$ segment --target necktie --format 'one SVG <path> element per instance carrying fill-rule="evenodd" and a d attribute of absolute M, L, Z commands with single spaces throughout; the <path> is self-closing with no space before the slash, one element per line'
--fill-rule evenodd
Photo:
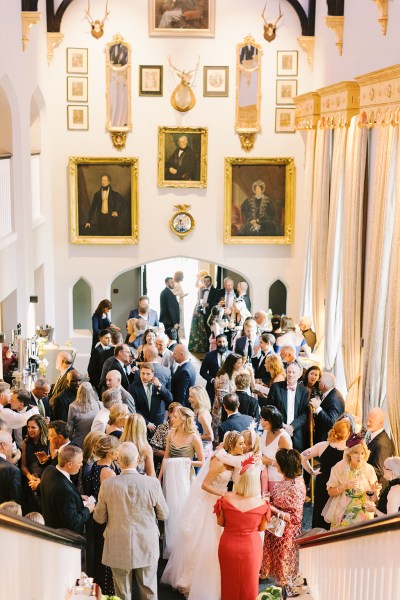
<path fill-rule="evenodd" d="M 249 339 L 248 345 L 248 349 L 247 354 L 249 359 L 253 358 L 252 357 L 252 343 Z"/>
<path fill-rule="evenodd" d="M 149 409 L 150 411 L 151 407 L 151 403 L 152 389 L 152 385 L 151 383 L 147 383 L 145 389 L 147 398 Z"/>
<path fill-rule="evenodd" d="M 37 405 L 38 407 L 39 413 L 44 419 L 45 415 L 45 408 L 43 403 L 41 399 L 38 399 Z"/>
<path fill-rule="evenodd" d="M 125 373 L 127 378 L 129 379 L 128 374 L 128 368 L 125 364 L 124 369 Z"/>

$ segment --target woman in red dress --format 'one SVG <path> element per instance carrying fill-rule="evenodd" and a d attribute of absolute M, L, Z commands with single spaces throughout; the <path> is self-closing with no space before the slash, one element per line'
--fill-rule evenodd
<path fill-rule="evenodd" d="M 271 512 L 275 514 L 280 513 L 280 517 L 286 521 L 286 526 L 282 537 L 278 537 L 267 531 L 265 532 L 263 557 L 260 577 L 263 579 L 269 577 L 276 579 L 281 586 L 286 585 L 297 573 L 297 550 L 295 540 L 301 532 L 303 509 L 306 493 L 304 481 L 301 476 L 302 470 L 300 455 L 297 450 L 280 449 L 276 454 L 275 460 L 279 471 L 285 478 L 276 484 L 271 493 Z"/>
<path fill-rule="evenodd" d="M 241 475 L 238 482 L 234 485 L 234 491 L 228 493 L 217 501 L 213 510 L 217 515 L 217 523 L 225 529 L 221 537 L 218 554 L 221 572 L 221 600 L 254 600 L 258 594 L 259 571 L 262 559 L 262 543 L 258 531 L 265 531 L 270 515 L 270 507 L 260 496 L 261 492 L 259 471 L 254 465 L 254 456 L 242 462 Z"/>

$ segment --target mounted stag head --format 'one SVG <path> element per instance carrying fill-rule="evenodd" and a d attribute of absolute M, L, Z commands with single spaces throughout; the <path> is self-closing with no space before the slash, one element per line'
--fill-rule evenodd
<path fill-rule="evenodd" d="M 188 71 L 181 70 L 177 68 L 172 64 L 171 57 L 167 57 L 171 68 L 179 78 L 180 82 L 171 95 L 171 104 L 173 108 L 181 112 L 185 112 L 191 109 L 196 104 L 196 99 L 192 89 L 193 84 L 199 67 L 200 57 L 198 57 L 198 61 L 195 69 Z"/>
<path fill-rule="evenodd" d="M 90 13 L 90 0 L 88 0 L 88 9 L 85 11 L 88 19 L 91 26 L 91 32 L 92 36 L 98 39 L 103 36 L 104 32 L 104 25 L 105 21 L 110 13 L 108 9 L 108 0 L 106 0 L 106 6 L 105 15 L 102 21 L 98 20 L 93 20 Z"/>
<path fill-rule="evenodd" d="M 267 0 L 265 4 L 264 9 L 262 15 L 261 15 L 264 21 L 264 37 L 267 42 L 272 42 L 276 37 L 276 33 L 277 25 L 283 14 L 281 10 L 281 6 L 279 3 L 279 15 L 275 23 L 271 23 L 267 21 L 267 17 L 265 15 L 264 17 L 267 4 Z"/>

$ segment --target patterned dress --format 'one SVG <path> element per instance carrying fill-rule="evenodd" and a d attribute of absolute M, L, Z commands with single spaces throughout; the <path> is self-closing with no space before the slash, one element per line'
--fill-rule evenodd
<path fill-rule="evenodd" d="M 215 392 L 215 396 L 212 408 L 212 427 L 214 435 L 214 440 L 218 440 L 218 428 L 221 422 L 221 418 L 223 397 L 228 393 L 236 391 L 236 387 L 233 378 L 229 379 L 228 373 L 226 373 L 215 378 L 214 382 Z M 234 374 L 235 378 L 238 373 L 237 371 Z"/>
<path fill-rule="evenodd" d="M 296 576 L 297 572 L 297 550 L 295 541 L 297 536 L 301 533 L 301 529 L 304 503 L 306 494 L 306 489 L 302 476 L 297 478 L 278 482 L 274 487 L 271 494 L 271 504 L 276 508 L 286 513 L 290 513 L 290 522 L 286 523 L 285 530 L 281 538 L 275 536 L 267 531 L 265 533 L 263 552 L 263 559 L 261 569 L 261 575 L 263 578 L 272 577 L 278 581 L 279 585 L 283 585 L 287 583 L 289 579 Z"/>

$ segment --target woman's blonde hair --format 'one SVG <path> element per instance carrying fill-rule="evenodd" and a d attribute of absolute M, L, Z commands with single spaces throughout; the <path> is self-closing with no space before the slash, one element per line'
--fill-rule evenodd
<path fill-rule="evenodd" d="M 82 382 L 79 387 L 77 393 L 74 403 L 78 408 L 80 413 L 86 413 L 98 407 L 98 405 L 96 402 L 96 396 L 92 386 L 89 382 Z"/>
<path fill-rule="evenodd" d="M 186 407 L 182 406 L 178 406 L 175 410 L 175 414 L 179 415 L 183 422 L 183 429 L 186 434 L 197 433 L 199 432 L 195 424 L 194 417 L 194 412 L 190 409 Z"/>
<path fill-rule="evenodd" d="M 117 420 L 128 415 L 129 413 L 128 407 L 126 404 L 120 403 L 122 404 L 116 404 L 114 405 L 110 408 L 108 424 L 111 425 L 115 424 Z"/>
<path fill-rule="evenodd" d="M 104 437 L 100 438 L 95 445 L 93 449 L 96 456 L 100 459 L 104 458 L 113 450 L 117 448 L 119 444 L 119 440 L 114 436 L 104 435 Z"/>
<path fill-rule="evenodd" d="M 346 440 L 349 436 L 351 431 L 350 424 L 347 420 L 344 420 L 335 422 L 332 428 L 328 434 L 327 440 L 329 443 L 333 443 L 342 441 Z"/>
<path fill-rule="evenodd" d="M 272 379 L 273 379 L 280 374 L 286 374 L 281 360 L 278 355 L 272 355 L 267 357 L 264 364 L 265 366 L 265 370 L 270 374 Z"/>
<path fill-rule="evenodd" d="M 250 466 L 240 477 L 238 481 L 234 484 L 233 489 L 236 493 L 242 496 L 247 497 L 260 497 L 261 493 L 261 489 L 260 478 L 259 470 L 254 466 Z"/>
<path fill-rule="evenodd" d="M 252 452 L 257 453 L 260 451 L 260 436 L 254 431 L 249 430 L 251 429 L 246 429 L 241 432 L 241 433 L 247 446 L 250 446 Z"/>
<path fill-rule="evenodd" d="M 193 395 L 196 400 L 198 408 L 198 411 L 204 410 L 211 411 L 211 405 L 210 400 L 208 394 L 204 388 L 200 386 L 193 386 L 188 390 Z"/>
<path fill-rule="evenodd" d="M 223 442 L 223 446 L 226 451 L 226 452 L 231 453 L 231 452 L 237 444 L 240 437 L 243 437 L 242 434 L 236 431 L 230 431 L 226 434 L 225 434 Z"/>
<path fill-rule="evenodd" d="M 107 435 L 103 432 L 91 431 L 85 437 L 83 444 L 83 463 L 85 464 L 98 458 L 94 451 L 96 446 L 101 439 Z"/>
<path fill-rule="evenodd" d="M 351 455 L 361 446 L 364 452 L 365 463 L 366 463 L 369 457 L 370 453 L 369 449 L 364 441 L 362 441 L 357 444 L 356 444 L 349 448 L 346 448 L 344 452 L 344 458 L 350 465 L 351 459 Z"/>
<path fill-rule="evenodd" d="M 147 429 L 145 420 L 142 415 L 136 413 L 128 416 L 120 440 L 121 443 L 126 442 L 132 442 L 138 449 L 140 460 L 142 460 L 148 451 L 149 447 L 147 439 Z"/>
<path fill-rule="evenodd" d="M 129 323 L 132 333 L 131 335 L 135 335 L 137 336 L 139 334 L 138 319 L 134 318 L 131 318 L 127 320 L 127 327 Z"/>

